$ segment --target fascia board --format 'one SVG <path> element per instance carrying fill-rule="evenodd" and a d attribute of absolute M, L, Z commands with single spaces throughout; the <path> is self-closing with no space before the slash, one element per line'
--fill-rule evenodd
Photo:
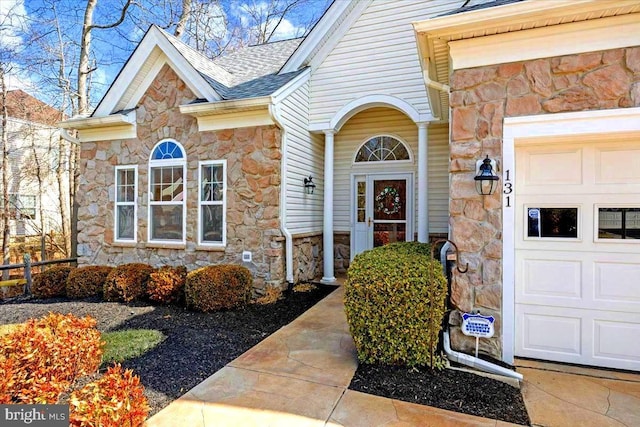
<path fill-rule="evenodd" d="M 275 104 L 279 103 L 288 97 L 291 93 L 295 92 L 295 91 L 309 80 L 312 71 L 308 68 L 303 72 L 294 78 L 271 95 L 272 102 Z"/>

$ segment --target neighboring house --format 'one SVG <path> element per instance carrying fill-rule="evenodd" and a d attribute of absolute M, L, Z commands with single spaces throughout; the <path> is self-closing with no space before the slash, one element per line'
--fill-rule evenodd
<path fill-rule="evenodd" d="M 579 336 L 576 324 L 587 320 L 576 315 L 559 327 L 552 322 L 573 310 L 592 311 L 593 304 L 575 308 L 582 284 L 577 265 L 594 264 L 597 245 L 606 246 L 611 254 L 597 273 L 614 287 L 598 290 L 607 303 L 591 298 L 590 302 L 619 313 L 627 329 L 610 316 L 597 326 L 601 345 L 612 345 L 614 367 L 638 369 L 640 355 L 627 336 L 638 331 L 638 288 L 626 278 L 636 271 L 639 254 L 633 243 L 589 238 L 587 221 L 599 212 L 586 207 L 579 191 L 592 194 L 595 186 L 578 189 L 567 134 L 558 138 L 560 155 L 545 154 L 548 139 L 519 150 L 521 129 L 556 129 L 560 135 L 573 127 L 548 125 L 549 112 L 567 111 L 565 104 L 577 103 L 576 110 L 612 109 L 594 113 L 612 121 L 598 129 L 613 130 L 611 123 L 632 129 L 637 111 L 638 99 L 637 50 L 626 48 L 637 45 L 637 2 L 563 1 L 492 2 L 451 0 L 335 1 L 306 38 L 246 48 L 226 57 L 209 60 L 155 26 L 149 30 L 91 117 L 66 120 L 62 127 L 78 129 L 82 142 L 78 249 L 81 263 L 106 264 L 141 261 L 157 264 L 183 264 L 190 268 L 217 262 L 244 263 L 253 271 L 257 288 L 318 278 L 331 283 L 357 253 L 388 242 L 449 237 L 461 248 L 459 263 L 469 263 L 469 273 L 454 276 L 452 300 L 458 309 L 495 315 L 497 335 L 481 344 L 486 353 L 510 361 L 523 337 L 540 351 L 516 350 L 514 354 L 557 360 L 556 352 L 566 353 L 565 340 Z M 596 160 L 586 160 L 581 170 L 606 180 L 606 173 L 620 173 L 608 196 L 625 190 L 631 193 L 599 202 L 607 217 L 607 233 L 620 235 L 619 214 L 635 221 L 638 173 L 638 161 L 632 147 L 622 153 L 609 148 Z M 479 196 L 474 187 L 475 163 L 488 155 L 496 162 L 505 195 Z M 574 251 L 564 236 L 547 237 L 546 216 L 577 217 L 578 232 L 570 243 L 586 243 Z M 540 243 L 543 251 L 566 250 L 546 264 L 537 258 L 518 279 L 513 266 L 529 255 L 526 247 Z M 590 58 L 537 59 L 576 54 L 583 36 L 565 36 L 565 25 L 584 25 L 588 50 L 609 51 Z M 572 303 L 544 319 L 540 311 L 530 317 L 521 296 L 536 304 L 553 299 Z M 540 210 L 542 237 L 524 237 L 524 207 Z M 593 154 L 591 116 L 585 112 L 562 120 L 583 120 L 574 127 L 589 135 L 579 139 Z M 621 31 L 601 30 L 600 19 L 630 20 Z M 483 44 L 485 35 L 514 32 L 516 41 Z M 453 348 L 470 350 L 470 341 L 453 327 Z M 545 343 L 539 341 L 544 321 L 558 331 Z M 572 89 L 592 70 L 589 90 Z M 515 168 L 515 154 L 525 156 L 531 169 Z M 585 259 L 563 264 L 560 259 L 578 253 Z M 520 173 L 543 179 L 528 186 Z M 562 203 L 556 206 L 547 195 L 562 193 Z M 539 114 L 526 123 L 509 117 Z M 574 362 L 602 365 L 585 355 Z M 509 133 L 503 153 L 503 116 Z M 553 101 L 566 88 L 569 96 Z M 533 334 L 514 333 L 516 326 Z M 601 75 L 617 77 L 608 83 Z"/>
<path fill-rule="evenodd" d="M 8 118 L 7 122 L 9 167 L 8 172 L 8 183 L 10 219 L 10 235 L 12 241 L 24 241 L 25 237 L 54 233 L 59 235 L 63 230 L 61 213 L 62 208 L 67 210 L 69 189 L 68 160 L 68 143 L 61 140 L 57 123 L 64 118 L 61 112 L 21 90 L 9 90 L 6 99 Z M 61 208 L 60 200 L 61 191 L 64 206 Z"/>

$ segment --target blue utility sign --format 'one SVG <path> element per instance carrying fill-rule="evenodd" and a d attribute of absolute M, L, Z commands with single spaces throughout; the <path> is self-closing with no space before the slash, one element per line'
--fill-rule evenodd
<path fill-rule="evenodd" d="M 484 316 L 479 314 L 463 313 L 462 316 L 462 332 L 468 336 L 487 338 L 491 338 L 494 334 L 494 317 L 490 316 Z"/>

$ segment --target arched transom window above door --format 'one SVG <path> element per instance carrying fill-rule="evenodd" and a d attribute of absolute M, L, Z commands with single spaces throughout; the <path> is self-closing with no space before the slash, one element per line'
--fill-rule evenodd
<path fill-rule="evenodd" d="M 406 144 L 397 138 L 389 135 L 379 135 L 369 139 L 362 144 L 357 151 L 353 163 L 397 161 L 411 161 L 411 154 Z"/>

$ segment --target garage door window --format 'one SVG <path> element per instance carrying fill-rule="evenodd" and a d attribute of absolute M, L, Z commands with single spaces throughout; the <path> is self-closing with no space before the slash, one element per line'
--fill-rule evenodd
<path fill-rule="evenodd" d="M 598 239 L 640 239 L 640 208 L 598 208 Z"/>
<path fill-rule="evenodd" d="M 527 237 L 532 238 L 578 238 L 578 208 L 527 207 L 528 227 Z"/>

